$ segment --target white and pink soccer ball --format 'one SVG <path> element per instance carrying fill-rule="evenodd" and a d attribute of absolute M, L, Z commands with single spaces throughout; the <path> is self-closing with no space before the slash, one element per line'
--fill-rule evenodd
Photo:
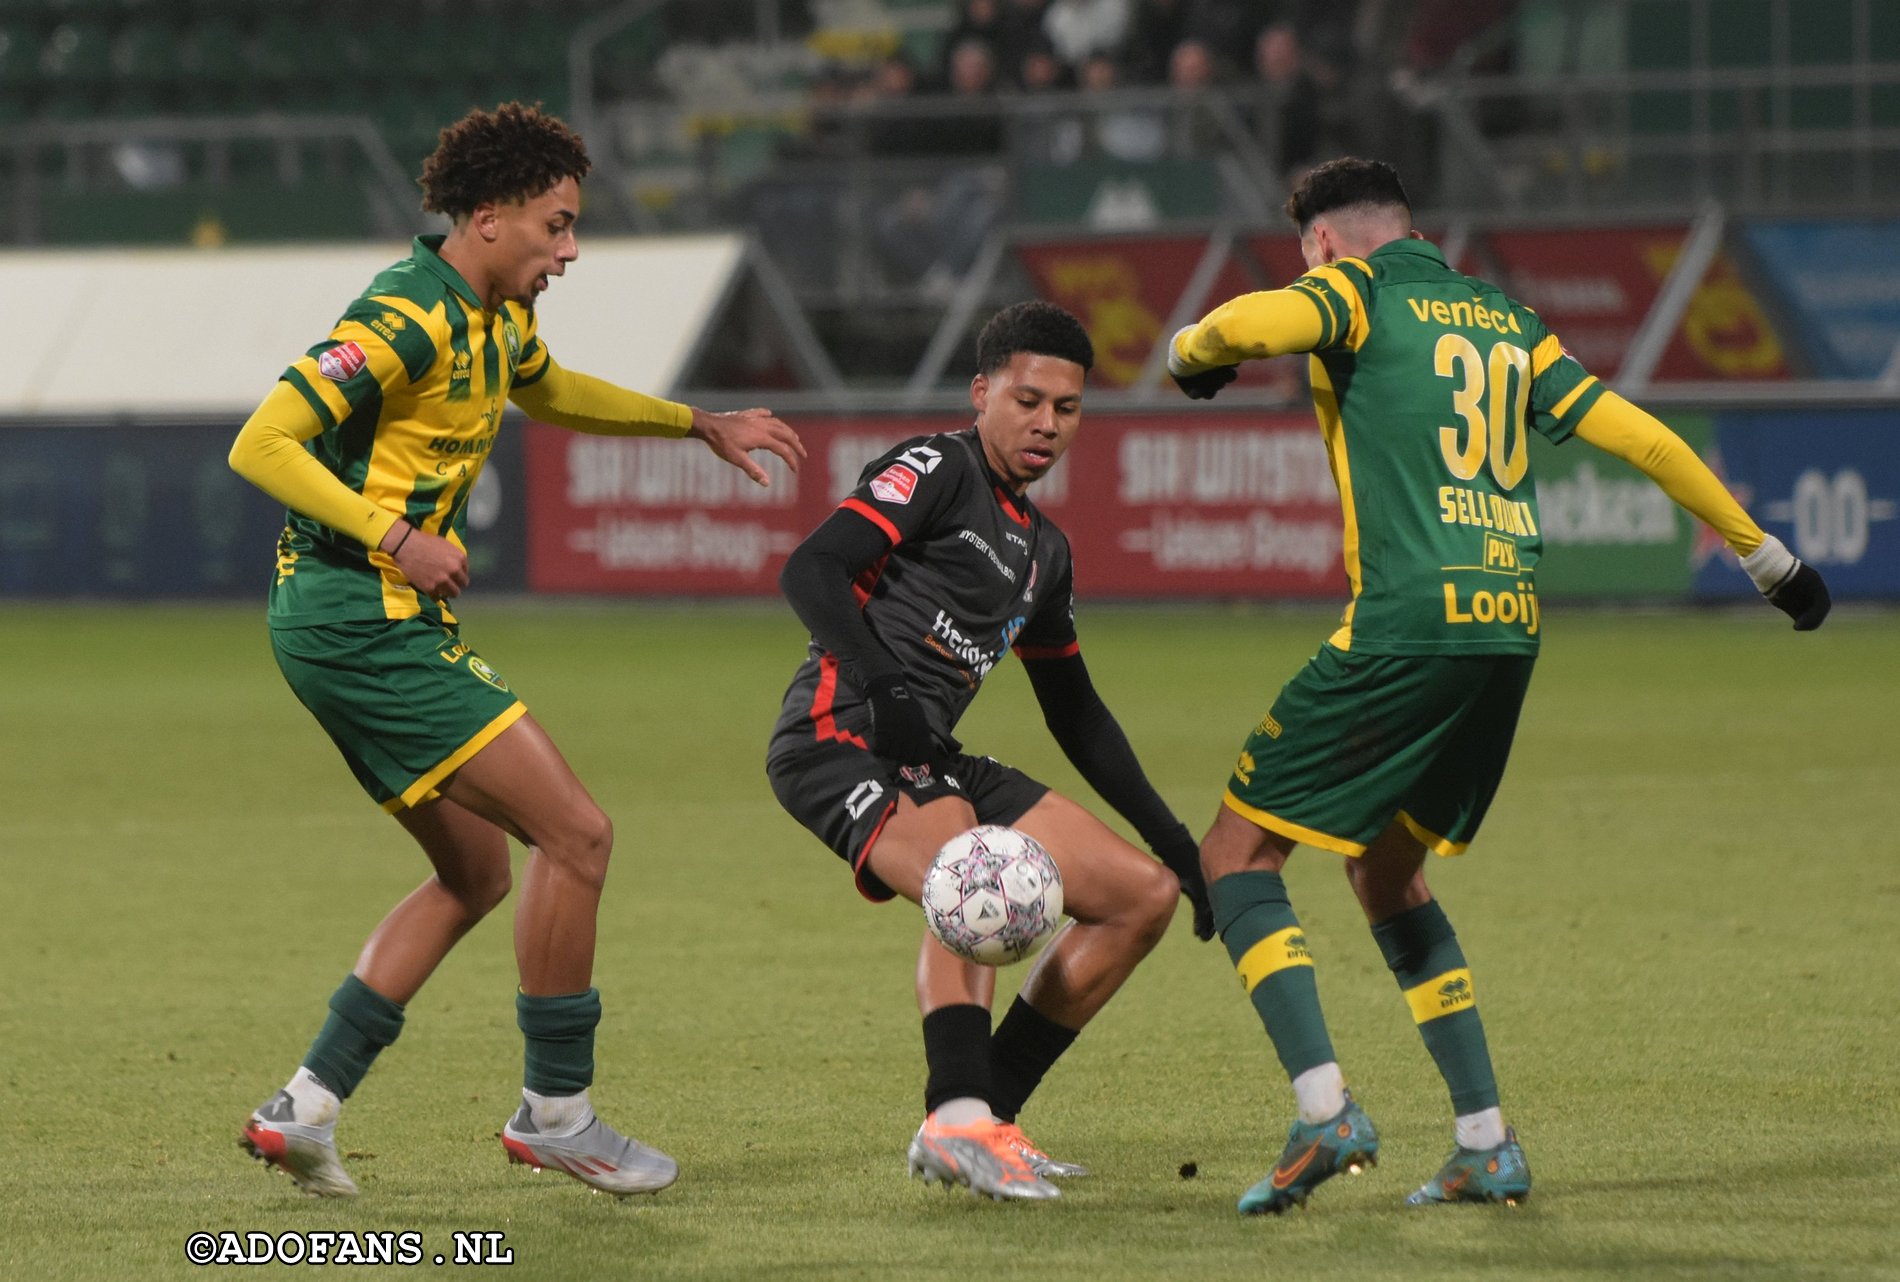
<path fill-rule="evenodd" d="M 1060 873 L 1047 851 L 1030 836 L 1009 827 L 986 825 L 963 832 L 942 846 L 925 875 L 920 901 L 931 933 L 954 953 L 979 964 L 997 967 L 1018 962 L 1032 955 L 1055 934 L 1062 922 L 1063 888 Z"/>

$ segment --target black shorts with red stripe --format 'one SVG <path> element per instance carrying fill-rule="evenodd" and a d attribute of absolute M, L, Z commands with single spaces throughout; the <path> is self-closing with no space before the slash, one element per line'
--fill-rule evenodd
<path fill-rule="evenodd" d="M 980 824 L 1012 825 L 1048 792 L 1047 786 L 990 757 L 955 754 L 927 773 L 898 767 L 868 751 L 861 733 L 845 732 L 821 737 L 812 722 L 782 726 L 771 741 L 767 759 L 767 776 L 782 807 L 851 866 L 860 893 L 873 902 L 890 901 L 896 894 L 870 871 L 867 857 L 902 795 L 920 806 L 954 795 L 969 802 Z"/>

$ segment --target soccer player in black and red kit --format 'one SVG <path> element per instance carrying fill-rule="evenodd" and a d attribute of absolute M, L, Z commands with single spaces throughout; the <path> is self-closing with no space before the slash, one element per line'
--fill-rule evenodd
<path fill-rule="evenodd" d="M 910 1171 L 1000 1198 L 1053 1198 L 1059 1191 L 1044 1177 L 1087 1173 L 1040 1152 L 1014 1123 L 1041 1078 L 1165 933 L 1178 893 L 1193 903 L 1197 936 L 1211 937 L 1211 918 L 1193 839 L 1155 791 L 1092 682 L 1077 643 L 1068 539 L 1025 496 L 1075 440 L 1093 348 L 1079 321 L 1051 303 L 1026 302 L 999 312 L 979 335 L 971 428 L 909 440 L 866 467 L 858 487 L 789 557 L 780 586 L 814 639 L 787 693 L 768 751 L 768 775 L 782 806 L 852 866 L 860 892 L 873 901 L 919 898 L 926 868 L 946 840 L 978 824 L 1012 825 L 1046 846 L 1061 871 L 1070 923 L 1046 948 L 992 1036 L 994 970 L 959 959 L 925 932 L 916 974 L 928 1071 L 925 1120 L 909 1147 Z M 1153 862 L 1076 803 L 993 758 L 968 755 L 952 732 L 985 677 L 1012 649 L 1023 661 L 1048 727 L 1081 776 L 1130 823 L 1163 862 Z"/>

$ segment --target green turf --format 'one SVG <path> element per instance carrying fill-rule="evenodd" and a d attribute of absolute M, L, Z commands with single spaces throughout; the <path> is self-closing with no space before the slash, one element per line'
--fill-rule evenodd
<path fill-rule="evenodd" d="M 1304 851 L 1288 870 L 1347 1075 L 1384 1135 L 1384 1164 L 1282 1220 L 1242 1221 L 1232 1200 L 1277 1154 L 1290 1094 L 1222 955 L 1178 927 L 1055 1072 L 1024 1118 L 1044 1146 L 1098 1169 L 1053 1206 L 995 1206 L 905 1181 L 901 1154 L 921 1101 L 921 1051 L 908 984 L 919 919 L 909 907 L 863 905 L 833 858 L 778 811 L 761 775 L 762 741 L 803 641 L 783 609 L 475 605 L 470 639 L 525 695 L 619 827 L 596 972 L 606 1003 L 596 1096 L 607 1116 L 678 1156 L 685 1176 L 660 1199 L 623 1203 L 505 1165 L 496 1138 L 519 1077 L 506 909 L 475 931 L 412 1005 L 408 1030 L 349 1106 L 340 1136 L 365 1195 L 349 1205 L 305 1200 L 234 1147 L 237 1124 L 294 1067 L 365 932 L 423 870 L 400 831 L 367 802 L 273 669 L 258 609 L 6 606 L 0 613 L 0 842 L 7 898 L 0 950 L 0 1278 L 204 1277 L 183 1260 L 193 1230 L 418 1230 L 431 1257 L 455 1229 L 504 1231 L 518 1278 L 1533 1279 L 1577 1278 L 1848 1279 L 1900 1277 L 1899 949 L 1900 650 L 1893 613 L 1839 614 L 1819 635 L 1797 638 L 1774 611 L 1611 616 L 1555 611 L 1510 776 L 1473 853 L 1431 870 L 1476 973 L 1506 1102 L 1538 1178 L 1526 1207 L 1407 1210 L 1398 1203 L 1449 1151 L 1446 1098 L 1330 855 Z M 1087 612 L 1084 640 L 1098 681 L 1164 793 L 1200 832 L 1245 730 L 1330 626 L 1320 614 L 1204 609 Z M 965 738 L 1082 795 L 1010 663 L 965 722 Z"/>

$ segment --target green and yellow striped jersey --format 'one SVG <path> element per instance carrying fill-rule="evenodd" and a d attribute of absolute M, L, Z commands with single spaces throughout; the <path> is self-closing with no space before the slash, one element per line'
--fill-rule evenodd
<path fill-rule="evenodd" d="M 509 393 L 542 378 L 550 364 L 531 309 L 509 301 L 491 315 L 464 279 L 438 255 L 443 236 L 417 236 L 411 256 L 383 271 L 347 309 L 327 337 L 281 375 L 318 416 L 324 430 L 305 447 L 338 479 L 376 505 L 404 514 L 413 525 L 461 545 L 467 500 L 494 443 Z M 352 620 L 399 619 L 425 613 L 453 620 L 445 606 L 418 596 L 387 556 L 291 510 L 281 537 L 268 612 L 272 627 L 293 627 Z"/>
<path fill-rule="evenodd" d="M 1354 597 L 1331 643 L 1342 649 L 1378 654 L 1536 653 L 1541 623 L 1534 582 L 1542 543 L 1528 441 L 1532 429 L 1556 443 L 1566 439 L 1605 389 L 1563 350 L 1535 314 L 1490 283 L 1451 270 L 1435 245 L 1407 238 L 1386 244 L 1365 259 L 1343 259 L 1308 272 L 1288 288 L 1311 299 L 1321 314 L 1321 337 L 1310 362 L 1313 397 L 1343 508 L 1345 565 Z"/>

